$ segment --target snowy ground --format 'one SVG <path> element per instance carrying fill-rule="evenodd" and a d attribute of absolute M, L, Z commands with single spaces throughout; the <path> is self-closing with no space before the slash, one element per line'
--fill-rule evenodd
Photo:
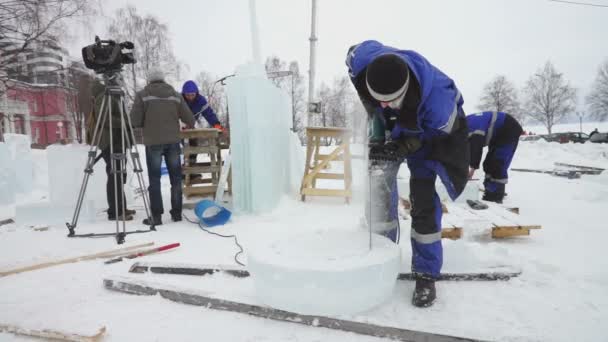
<path fill-rule="evenodd" d="M 409 304 L 414 283 L 399 282 L 390 302 L 366 313 L 344 318 L 398 327 L 486 340 L 513 341 L 608 341 L 608 259 L 604 250 L 608 236 L 605 211 L 608 207 L 608 171 L 602 175 L 570 180 L 549 175 L 511 172 L 506 204 L 516 206 L 544 228 L 527 237 L 504 240 L 475 239 L 469 236 L 457 241 L 445 241 L 445 270 L 460 268 L 474 270 L 488 261 L 519 267 L 524 271 L 521 276 L 508 282 L 445 282 L 437 284 L 439 299 L 433 307 L 419 310 Z M 205 292 L 221 298 L 255 302 L 251 279 L 236 279 L 223 275 L 200 277 L 149 275 L 130 275 L 126 272 L 132 261 L 107 266 L 98 260 L 71 264 L 0 278 L 0 323 L 39 329 L 48 328 L 90 334 L 102 326 L 108 327 L 106 341 L 380 341 L 378 339 L 215 311 L 173 303 L 159 297 L 139 297 L 109 292 L 102 287 L 102 278 L 109 276 L 129 276 L 161 282 L 181 288 Z M 256 216 L 237 216 L 227 225 L 215 231 L 225 234 L 236 234 L 245 250 L 273 238 L 298 234 L 315 229 L 361 229 L 359 223 L 363 210 L 359 190 L 351 206 L 338 199 L 312 198 L 304 203 L 287 196 L 273 213 Z M 107 250 L 115 247 L 114 239 L 67 239 L 65 226 L 56 226 L 41 232 L 12 224 L 0 226 L 0 271 L 35 263 Z M 233 256 L 237 249 L 231 240 L 209 235 L 188 222 L 170 223 L 168 213 L 157 233 L 128 235 L 126 245 L 153 241 L 158 245 L 180 241 L 181 248 L 164 254 L 145 257 L 142 261 L 234 264 Z M 608 144 L 561 144 L 538 142 L 521 142 L 512 167 L 552 169 L 554 161 L 608 168 Z M 36 192 L 20 201 L 25 202 L 43 197 L 48 186 L 43 180 L 46 166 L 44 151 L 35 151 L 37 171 Z M 104 220 L 104 213 L 99 213 L 95 224 L 79 226 L 79 232 L 112 232 L 115 226 Z M 355 159 L 355 188 L 361 190 L 363 182 L 363 163 Z M 409 239 L 402 238 L 401 245 L 406 266 L 410 257 Z M 142 210 L 136 203 L 137 221 L 128 225 L 128 229 L 141 228 Z M 0 333 L 0 341 L 23 341 L 27 339 Z M 10 213 L 11 208 L 0 208 L 0 213 Z M 187 216 L 194 217 L 193 211 L 184 211 Z M 402 227 L 405 237 L 409 229 Z M 246 252 L 240 259 L 246 262 Z"/>

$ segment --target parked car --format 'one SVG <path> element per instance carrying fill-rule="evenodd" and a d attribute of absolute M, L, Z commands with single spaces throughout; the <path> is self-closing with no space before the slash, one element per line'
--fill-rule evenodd
<path fill-rule="evenodd" d="M 608 143 L 608 133 L 594 133 L 589 139 L 590 142 L 597 143 Z"/>
<path fill-rule="evenodd" d="M 540 135 L 521 135 L 519 140 L 522 141 L 537 141 L 544 137 Z"/>
<path fill-rule="evenodd" d="M 564 132 L 560 133 L 555 133 L 542 136 L 546 141 L 550 142 L 569 143 L 567 142 L 580 143 L 584 143 L 589 139 L 589 135 L 585 133 L 575 132 Z"/>

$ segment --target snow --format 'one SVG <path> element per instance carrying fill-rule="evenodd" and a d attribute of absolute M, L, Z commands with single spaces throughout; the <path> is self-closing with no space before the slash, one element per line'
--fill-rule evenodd
<path fill-rule="evenodd" d="M 571 180 L 544 174 L 510 172 L 505 205 L 519 207 L 521 212 L 544 226 L 530 236 L 503 240 L 493 240 L 465 233 L 465 238 L 456 241 L 444 240 L 444 272 L 478 271 L 491 266 L 522 268 L 522 275 L 507 282 L 437 282 L 438 299 L 433 307 L 421 310 L 410 305 L 414 282 L 398 281 L 389 301 L 372 310 L 339 318 L 485 340 L 512 341 L 606 341 L 608 335 L 605 325 L 608 320 L 608 261 L 605 250 L 608 234 L 605 211 L 608 206 L 608 173 Z M 0 278 L 0 322 L 35 329 L 53 329 L 85 334 L 95 333 L 100 326 L 108 327 L 106 341 L 201 341 L 381 341 L 375 338 L 267 320 L 234 313 L 214 311 L 171 302 L 156 296 L 144 297 L 121 294 L 105 290 L 102 285 L 103 278 L 119 276 L 165 284 L 176 288 L 210 294 L 219 298 L 259 304 L 251 277 L 239 279 L 223 274 L 202 277 L 127 273 L 132 260 L 105 266 L 101 259 L 68 264 Z M 252 247 L 283 237 L 296 237 L 315 231 L 320 226 L 354 232 L 361 231 L 365 168 L 362 160 L 354 159 L 354 198 L 349 206 L 340 198 L 313 198 L 302 203 L 294 193 L 284 197 L 273 211 L 256 215 L 235 215 L 227 225 L 214 228 L 214 232 L 227 235 L 235 234 L 246 251 L 240 258 L 246 263 L 246 254 Z M 66 225 L 52 225 L 48 231 L 36 231 L 16 224 L 0 225 L 0 271 L 37 263 L 94 253 L 116 248 L 114 239 L 68 239 Z M 150 261 L 201 264 L 234 264 L 234 255 L 238 250 L 233 241 L 208 234 L 186 221 L 159 226 L 157 232 L 127 235 L 126 246 L 152 241 L 158 246 L 179 241 L 183 246 L 165 253 L 143 257 L 140 261 Z M 608 168 L 608 144 L 561 144 L 538 141 L 520 143 L 512 167 L 553 168 L 554 161 Z M 48 197 L 48 183 L 40 174 L 46 174 L 46 151 L 33 150 L 34 190 L 29 196 L 17 195 L 17 203 L 34 203 Z M 80 224 L 77 232 L 113 232 L 115 227 L 98 208 L 95 223 Z M 402 221 L 401 260 L 405 266 L 411 258 L 407 221 Z M 128 202 L 138 211 L 135 220 L 127 224 L 127 230 L 142 229 L 143 204 Z M 15 210 L 5 204 L 0 210 L 0 219 L 9 218 Z M 9 334 L 0 334 L 0 341 L 27 341 Z M 186 210 L 185 215 L 194 219 L 193 211 Z M 106 178 L 103 173 L 95 173 L 94 177 Z M 166 204 L 169 194 L 164 187 Z"/>
<path fill-rule="evenodd" d="M 255 292 L 260 301 L 274 308 L 305 314 L 325 316 L 351 314 L 368 310 L 386 301 L 392 294 L 401 265 L 400 247 L 385 237 L 364 231 L 351 231 L 335 228 L 322 229 L 293 236 L 291 234 L 268 243 L 252 246 L 248 252 L 248 268 L 253 277 Z"/>

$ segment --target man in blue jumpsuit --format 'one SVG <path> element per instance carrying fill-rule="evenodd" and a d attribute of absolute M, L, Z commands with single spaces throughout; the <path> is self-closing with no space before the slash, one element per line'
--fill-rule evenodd
<path fill-rule="evenodd" d="M 519 138 L 523 131 L 521 126 L 516 119 L 507 113 L 499 112 L 487 112 L 468 115 L 467 120 L 469 132 L 470 156 L 470 165 L 469 178 L 473 177 L 475 170 L 479 168 L 483 150 L 486 145 L 489 149 L 483 164 L 485 175 L 484 185 L 485 189 L 483 199 L 484 200 L 502 203 L 505 192 L 505 186 L 508 180 L 508 174 L 507 172 L 518 144 Z"/>
<path fill-rule="evenodd" d="M 183 84 L 182 91 L 182 95 L 193 114 L 196 121 L 201 122 L 203 118 L 206 120 L 210 127 L 216 128 L 223 132 L 224 130 L 215 113 L 204 96 L 199 93 L 199 89 L 195 82 L 190 79 Z M 196 155 L 190 155 L 188 158 L 191 166 L 196 162 Z M 188 143 L 192 146 L 197 146 L 198 143 L 197 139 L 190 139 Z"/>
<path fill-rule="evenodd" d="M 411 174 L 410 178 L 412 269 L 416 277 L 416 285 L 412 300 L 414 306 L 425 307 L 432 305 L 436 297 L 435 282 L 439 275 L 442 265 L 441 224 L 441 202 L 435 190 L 435 182 L 438 175 L 452 199 L 458 198 L 467 183 L 469 159 L 466 120 L 462 108 L 463 98 L 452 80 L 418 53 L 386 46 L 377 41 L 369 40 L 349 48 L 346 61 L 350 77 L 369 116 L 373 133 L 370 139 L 369 160 L 372 185 L 383 184 L 385 189 L 371 199 L 373 206 L 384 206 L 387 210 L 371 219 L 368 214 L 368 223 L 395 242 L 399 241 L 398 199 L 396 176 L 402 162 L 406 161 Z"/>

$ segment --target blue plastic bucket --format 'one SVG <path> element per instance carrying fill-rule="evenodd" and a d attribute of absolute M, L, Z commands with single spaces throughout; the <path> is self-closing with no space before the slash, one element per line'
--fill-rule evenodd
<path fill-rule="evenodd" d="M 198 202 L 195 207 L 194 211 L 196 215 L 202 223 L 209 227 L 220 225 L 224 225 L 231 217 L 231 212 L 225 208 L 216 204 L 214 201 L 205 199 Z"/>

